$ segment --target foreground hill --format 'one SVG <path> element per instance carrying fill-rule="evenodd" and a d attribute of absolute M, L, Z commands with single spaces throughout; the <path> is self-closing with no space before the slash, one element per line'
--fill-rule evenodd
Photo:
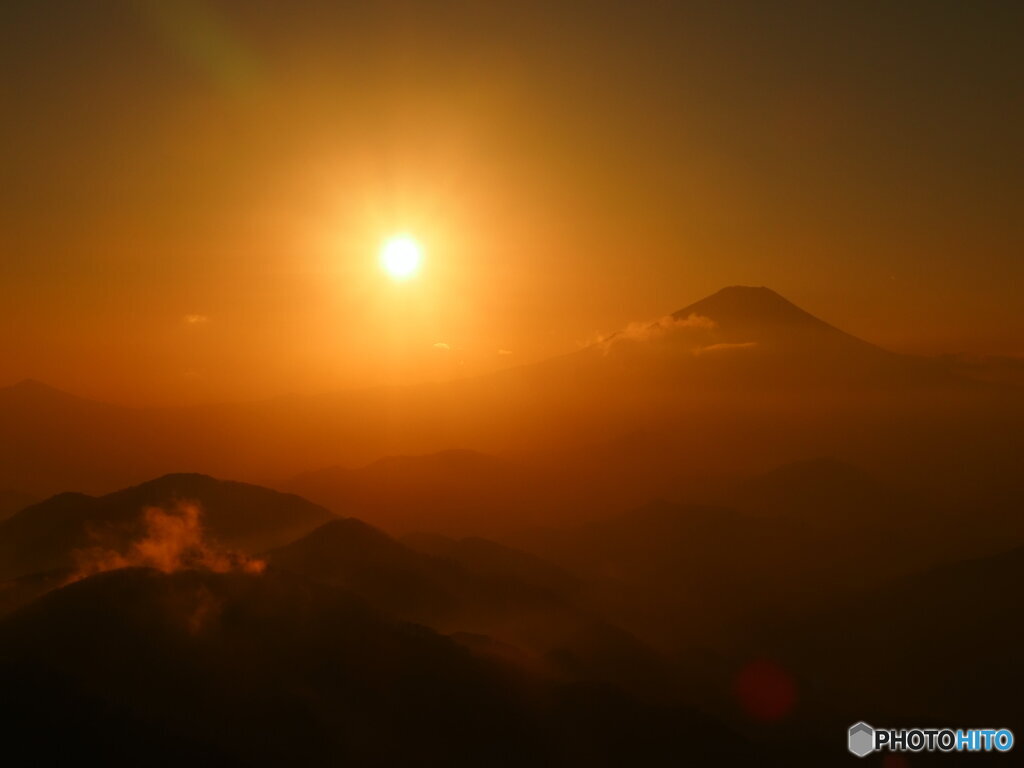
<path fill-rule="evenodd" d="M 422 553 L 353 518 L 328 522 L 297 541 L 263 555 L 270 567 L 352 591 L 387 614 L 429 626 L 445 633 L 490 637 L 519 652 L 525 664 L 567 679 L 615 682 L 640 688 L 665 687 L 670 670 L 665 662 L 631 635 L 578 604 L 569 589 L 559 589 L 552 583 L 541 585 L 531 578 L 541 566 L 526 572 L 502 566 L 531 559 L 495 544 L 477 544 L 503 553 L 503 562 L 473 562 L 469 559 Z"/>
<path fill-rule="evenodd" d="M 1020 650 L 1024 641 L 1024 620 L 1013 606 L 1024 578 L 1024 548 L 929 568 L 842 597 L 795 621 L 776 618 L 762 622 L 747 638 L 749 645 L 776 657 L 793 672 L 809 700 L 805 716 L 812 721 L 816 715 L 837 720 L 920 723 L 1000 722 L 1009 725 L 1020 710 L 1019 693 L 1024 681 Z"/>
<path fill-rule="evenodd" d="M 0 579 L 59 569 L 73 569 L 76 565 L 75 552 L 99 547 L 119 552 L 125 552 L 127 543 L 142 538 L 147 507 L 172 508 L 181 503 L 197 503 L 201 512 L 202 535 L 217 546 L 252 554 L 292 540 L 334 517 L 329 511 L 299 497 L 248 484 L 224 481 L 197 474 L 166 475 L 134 487 L 99 497 L 70 493 L 62 494 L 26 508 L 0 524 Z"/>
<path fill-rule="evenodd" d="M 97 575 L 59 590 L 0 622 L 0 687 L 20 694 L 5 718 L 5 755 L 17 763 L 28 760 L 35 764 L 174 765 L 497 765 L 659 765 L 686 739 L 688 758 L 752 760 L 741 741 L 713 721 L 686 710 L 644 704 L 607 688 L 553 685 L 477 656 L 455 642 L 422 627 L 390 620 L 344 591 L 270 571 L 261 575 L 188 571 L 167 575 L 144 569 L 125 569 Z"/>
<path fill-rule="evenodd" d="M 95 571 L 30 573 L 0 583 L 0 686 L 19 693 L 6 754 L 47 764 L 78 760 L 161 765 L 320 765 L 338 762 L 383 765 L 677 765 L 684 757 L 698 764 L 823 765 L 844 753 L 839 734 L 856 719 L 911 723 L 1004 721 L 1022 680 L 1018 657 L 1024 629 L 1012 607 L 1013 588 L 1024 576 L 1022 549 L 942 565 L 950 541 L 970 540 L 955 526 L 930 539 L 936 518 L 929 505 L 856 468 L 831 459 L 785 466 L 731 487 L 734 508 L 660 502 L 584 525 L 528 532 L 521 538 L 541 557 L 486 540 L 421 534 L 398 540 L 354 518 L 340 519 L 297 497 L 201 476 L 170 476 L 99 499 L 68 494 L 14 516 L 20 526 L 42 507 L 34 528 L 17 528 L 24 558 L 36 550 L 55 559 L 81 536 L 108 546 Z M 211 509 L 208 528 L 194 532 L 172 503 L 187 493 Z M 153 502 L 169 505 L 156 527 L 138 510 Z M 309 527 L 292 539 L 295 521 Z"/>
<path fill-rule="evenodd" d="M 6 690 L 24 691 L 14 716 L 18 741 L 6 743 L 43 762 L 94 761 L 158 765 L 205 764 L 311 765 L 326 759 L 361 764 L 408 764 L 421 752 L 436 760 L 519 763 L 523 754 L 536 750 L 537 735 L 507 681 L 452 642 L 425 629 L 391 622 L 346 593 L 291 578 L 187 571 L 166 576 L 150 570 L 128 569 L 98 575 L 50 594 L 0 624 L 0 677 Z M 44 737 L 55 730 L 63 735 L 58 741 Z"/>
<path fill-rule="evenodd" d="M 462 557 L 482 547 L 501 554 L 505 567 L 490 554 L 467 565 L 454 557 L 422 553 L 353 518 L 333 519 L 329 512 L 300 498 L 251 485 L 221 481 L 201 475 L 171 475 L 100 498 L 67 493 L 29 509 L 1 526 L 4 577 L 0 578 L 0 616 L 68 582 L 97 572 L 132 566 L 151 566 L 167 572 L 197 567 L 222 571 L 248 567 L 258 571 L 268 566 L 329 585 L 346 588 L 390 616 L 426 625 L 447 633 L 494 637 L 529 657 L 529 664 L 569 679 L 610 680 L 639 685 L 657 680 L 667 672 L 660 659 L 632 636 L 576 604 L 571 593 L 555 583 L 539 584 L 520 566 L 531 558 L 483 541 L 472 547 L 460 547 Z"/>

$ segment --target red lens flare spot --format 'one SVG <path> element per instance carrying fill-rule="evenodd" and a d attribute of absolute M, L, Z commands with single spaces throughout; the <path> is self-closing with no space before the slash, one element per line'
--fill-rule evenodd
<path fill-rule="evenodd" d="M 777 722 L 790 714 L 796 704 L 797 698 L 796 684 L 792 676 L 777 663 L 765 660 L 757 660 L 749 663 L 739 671 L 734 682 L 734 692 L 740 706 L 746 714 L 757 721 L 766 722 Z"/>

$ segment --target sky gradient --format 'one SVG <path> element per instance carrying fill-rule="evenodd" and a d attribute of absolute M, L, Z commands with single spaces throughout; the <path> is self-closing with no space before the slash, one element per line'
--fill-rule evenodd
<path fill-rule="evenodd" d="M 767 285 L 812 313 L 870 341 L 902 351 L 1024 355 L 1024 188 L 1024 69 L 1019 48 L 1024 11 L 1016 2 L 651 2 L 619 3 L 331 2 L 98 0 L 94 3 L 44 0 L 5 4 L 0 11 L 0 91 L 5 105 L 0 156 L 0 384 L 31 376 L 82 394 L 132 404 L 242 399 L 465 375 L 567 352 L 635 320 L 662 316 L 730 284 Z M 414 280 L 396 283 L 378 269 L 377 247 L 396 231 L 412 233 L 425 248 L 424 268 Z"/>

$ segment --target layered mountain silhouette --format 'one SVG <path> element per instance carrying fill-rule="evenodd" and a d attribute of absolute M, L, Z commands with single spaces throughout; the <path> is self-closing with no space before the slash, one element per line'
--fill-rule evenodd
<path fill-rule="evenodd" d="M 0 487 L 22 490 L 0 495 L 0 688 L 17 694 L 5 721 L 4 758 L 13 764 L 226 765 L 753 765 L 821 766 L 843 758 L 842 732 L 855 720 L 899 724 L 1007 724 L 1022 677 L 1018 650 L 1024 638 L 1012 601 L 1024 567 L 1024 403 L 1015 366 L 895 354 L 849 335 L 766 289 L 734 286 L 652 322 L 641 322 L 561 357 L 472 379 L 242 404 L 178 408 L 127 408 L 84 400 L 31 381 L 0 390 Z"/>
<path fill-rule="evenodd" d="M 28 506 L 40 500 L 30 494 L 15 490 L 0 490 L 0 521 L 1 521 L 13 515 Z"/>
<path fill-rule="evenodd" d="M 699 759 L 752 760 L 750 745 L 718 721 L 681 706 L 645 702 L 607 686 L 557 683 L 473 649 L 424 627 L 395 620 L 344 590 L 272 570 L 259 575 L 186 571 L 166 575 L 149 569 L 130 568 L 99 574 L 53 592 L 0 621 L 0 686 L 21 693 L 5 722 L 7 759 L 52 764 L 80 761 L 113 765 L 324 765 L 339 762 L 355 765 L 598 765 L 657 764 L 682 737 L 693 741 L 687 752 Z"/>
<path fill-rule="evenodd" d="M 542 472 L 516 462 L 468 450 L 448 450 L 428 455 L 387 457 L 360 468 L 331 467 L 301 474 L 286 483 L 286 488 L 327 507 L 372 520 L 377 525 L 414 530 L 423 520 L 422 509 L 430 510 L 430 526 L 435 529 L 473 528 L 483 514 L 503 519 L 523 515 L 532 496 L 530 489 L 543 481 Z"/>
<path fill-rule="evenodd" d="M 946 722 L 998 720 L 1007 722 L 1019 708 L 1019 691 L 1024 678 L 1019 651 L 1024 638 L 1024 624 L 1018 611 L 1012 609 L 1014 586 L 1024 580 L 1024 549 L 1019 547 L 996 554 L 929 567 L 880 585 L 837 596 L 810 614 L 794 620 L 771 619 L 752 629 L 747 641 L 762 653 L 773 653 L 799 676 L 810 697 L 808 719 L 817 716 L 838 724 L 851 716 L 869 721 Z"/>
<path fill-rule="evenodd" d="M 566 679 L 604 680 L 629 685 L 647 685 L 670 672 L 657 656 L 631 635 L 578 605 L 569 589 L 559 589 L 553 584 L 539 585 L 532 576 L 545 567 L 543 562 L 494 543 L 478 541 L 475 546 L 503 552 L 504 563 L 533 561 L 532 570 L 504 569 L 501 562 L 459 559 L 420 552 L 355 519 L 334 520 L 289 545 L 269 552 L 264 556 L 269 566 L 354 592 L 393 616 L 428 625 L 448 634 L 486 636 L 520 650 L 522 658 L 534 666 Z M 548 573 L 557 570 L 546 565 Z"/>
<path fill-rule="evenodd" d="M 329 507 L 356 503 L 359 515 L 391 530 L 410 532 L 419 527 L 406 497 L 415 492 L 445 525 L 436 531 L 459 535 L 494 535 L 491 521 L 532 510 L 540 519 L 604 504 L 605 511 L 650 499 L 629 496 L 621 490 L 649 484 L 668 495 L 680 474 L 751 473 L 765 467 L 765 455 L 777 463 L 834 454 L 879 468 L 889 465 L 925 484 L 947 483 L 941 495 L 971 497 L 979 487 L 993 498 L 1006 497 L 1008 478 L 1020 475 L 1020 452 L 1004 449 L 1024 442 L 1024 411 L 1015 379 L 980 381 L 946 358 L 929 359 L 891 353 L 853 337 L 812 316 L 766 288 L 729 287 L 652 323 L 640 323 L 569 355 L 472 379 L 241 404 L 172 408 L 129 408 L 89 402 L 29 381 L 0 391 L 0 485 L 43 497 L 67 490 L 99 495 L 170 472 L 190 471 L 301 491 Z M 630 434 L 662 434 L 661 449 L 642 459 L 634 450 L 619 458 L 602 449 Z M 447 453 L 454 445 L 488 456 L 471 453 Z M 522 467 L 545 467 L 543 478 Z"/>
<path fill-rule="evenodd" d="M 561 595 L 577 595 L 580 588 L 579 581 L 570 573 L 538 557 L 493 541 L 477 537 L 471 537 L 459 539 L 435 534 L 419 533 L 404 537 L 403 542 L 415 550 L 454 561 L 473 572 L 485 574 L 489 576 L 513 580 Z"/>
<path fill-rule="evenodd" d="M 536 666 L 570 679 L 607 680 L 638 684 L 667 673 L 653 653 L 631 635 L 575 603 L 569 578 L 541 583 L 536 575 L 558 572 L 553 566 L 494 543 L 476 540 L 463 546 L 454 541 L 448 556 L 421 552 L 354 518 L 334 519 L 330 512 L 299 497 L 245 484 L 222 481 L 200 475 L 171 475 L 99 498 L 66 493 L 24 510 L 0 527 L 0 615 L 70 581 L 100 570 L 147 564 L 170 570 L 192 567 L 231 569 L 240 562 L 233 556 L 210 560 L 221 552 L 256 557 L 260 565 L 352 591 L 393 617 L 428 625 L 445 632 L 490 636 L 521 649 Z M 195 531 L 182 529 L 189 523 L 177 515 L 181 503 L 196 505 Z M 146 509 L 166 510 L 165 525 L 154 532 L 148 525 Z M 469 554 L 482 549 L 503 554 L 503 562 Z"/>
<path fill-rule="evenodd" d="M 818 523 L 830 524 L 843 517 L 874 521 L 902 519 L 909 524 L 922 512 L 920 500 L 858 467 L 831 457 L 823 457 L 782 465 L 738 483 L 727 496 L 734 506 L 753 512 L 799 518 L 811 525 Z"/>
<path fill-rule="evenodd" d="M 190 571 L 167 575 L 144 569 L 127 569 L 95 576 L 53 593 L 0 623 L 0 678 L 5 690 L 22 690 L 20 704 L 10 713 L 7 752 L 42 762 L 97 761 L 119 765 L 310 765 L 336 761 L 359 764 L 404 765 L 422 758 L 434 764 L 516 764 L 541 751 L 541 734 L 518 699 L 514 685 L 497 669 L 477 660 L 455 643 L 423 628 L 388 620 L 349 593 L 278 575 L 251 576 Z M 61 739 L 45 737 L 57 730 Z"/>
<path fill-rule="evenodd" d="M 253 554 L 290 541 L 333 518 L 330 512 L 299 497 L 247 484 L 223 481 L 197 474 L 166 475 L 134 487 L 99 497 L 70 493 L 61 494 L 24 509 L 0 524 L 0 580 L 55 570 L 71 570 L 76 567 L 75 552 L 99 547 L 122 553 L 130 542 L 143 536 L 146 508 L 172 509 L 181 502 L 199 504 L 203 535 L 216 545 L 247 554 Z"/>
<path fill-rule="evenodd" d="M 512 536 L 512 543 L 584 579 L 604 612 L 653 642 L 671 646 L 694 642 L 714 642 L 741 637 L 755 616 L 804 613 L 839 595 L 851 594 L 945 560 L 951 539 L 968 549 L 998 546 L 975 535 L 975 515 L 966 511 L 958 518 L 853 466 L 831 459 L 821 459 L 782 466 L 762 475 L 731 483 L 720 494 L 719 505 L 700 505 L 657 500 L 630 511 L 577 526 L 539 528 Z"/>
<path fill-rule="evenodd" d="M 170 475 L 101 497 L 65 493 L 20 511 L 0 527 L 0 687 L 21 693 L 8 719 L 7 757 L 50 764 L 75 760 L 120 765 L 326 765 L 636 765 L 675 764 L 683 754 L 698 764 L 822 765 L 844 752 L 836 735 L 858 718 L 928 724 L 981 716 L 1003 723 L 1021 681 L 1017 661 L 1022 628 L 1012 608 L 1012 585 L 1021 580 L 1022 549 L 992 551 L 968 561 L 959 554 L 978 518 L 938 518 L 930 503 L 872 473 L 836 459 L 814 459 L 719 485 L 717 505 L 659 501 L 588 522 L 523 531 L 503 542 L 425 532 L 398 539 L 358 519 L 343 517 L 297 496 L 195 474 Z M 387 481 L 405 477 L 457 494 L 458 468 L 494 468 L 503 479 L 506 461 L 459 452 L 381 463 Z M 76 573 L 76 552 L 100 547 L 105 554 L 93 570 Z M 161 536 L 185 539 L 169 559 Z M 201 511 L 193 519 L 180 510 L 183 502 Z"/>

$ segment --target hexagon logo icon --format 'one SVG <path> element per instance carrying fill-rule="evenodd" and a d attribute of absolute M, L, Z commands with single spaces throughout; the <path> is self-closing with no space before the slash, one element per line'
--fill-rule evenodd
<path fill-rule="evenodd" d="M 850 727 L 848 733 L 848 748 L 851 753 L 859 757 L 864 757 L 874 751 L 874 728 L 863 722 L 860 722 Z"/>

